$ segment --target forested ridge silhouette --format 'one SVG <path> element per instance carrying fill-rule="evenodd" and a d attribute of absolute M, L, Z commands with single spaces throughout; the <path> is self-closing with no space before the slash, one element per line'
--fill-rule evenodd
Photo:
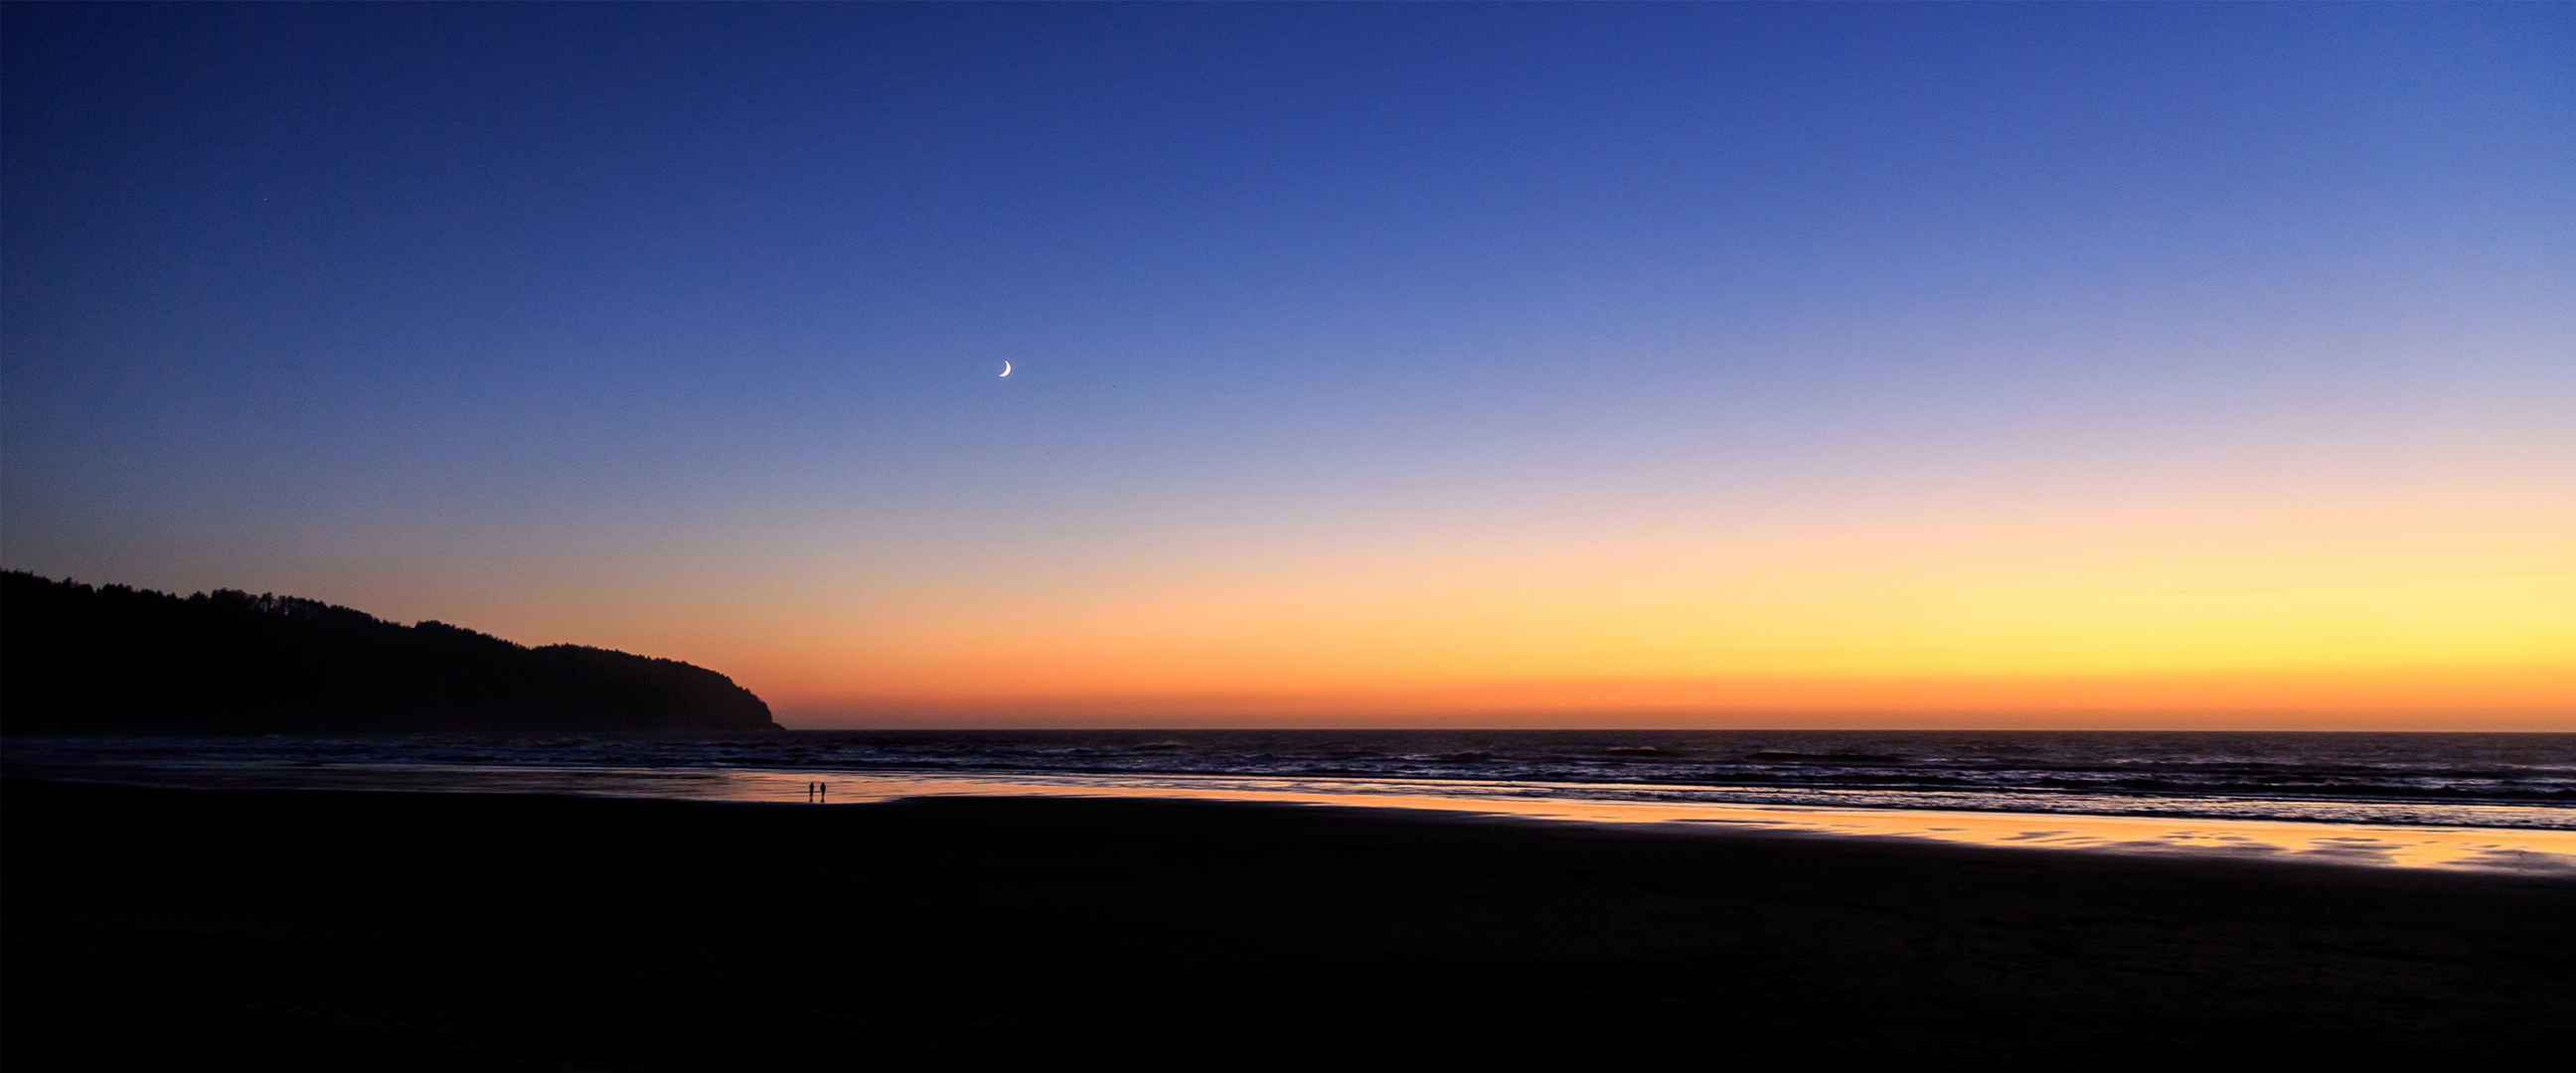
<path fill-rule="evenodd" d="M 533 648 L 433 620 L 406 626 L 317 600 L 224 590 L 184 597 L 119 585 L 86 585 L 13 570 L 0 573 L 0 733 L 162 732 L 244 733 L 466 730 L 777 730 L 764 701 L 718 672 L 682 662 L 566 643 Z"/>

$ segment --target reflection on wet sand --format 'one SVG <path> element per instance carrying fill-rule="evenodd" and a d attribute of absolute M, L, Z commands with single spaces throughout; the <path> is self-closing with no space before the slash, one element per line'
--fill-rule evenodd
<path fill-rule="evenodd" d="M 2576 879 L 2576 833 L 2556 810 L 2509 809 L 2516 826 L 2447 826 L 2198 817 L 1826 806 L 1616 798 L 1665 788 L 1620 785 L 1355 778 L 1106 774 L 866 774 L 764 769 L 700 769 L 408 764 L 339 764 L 287 769 L 132 767 L 91 766 L 78 779 L 155 786 L 250 789 L 306 789 L 549 794 L 742 802 L 803 802 L 813 782 L 827 783 L 829 804 L 860 804 L 926 796 L 1112 797 L 1215 800 L 1418 810 L 1537 821 L 1713 827 L 1801 836 L 1907 839 L 1993 847 L 2168 854 L 2391 867 L 2500 871 Z"/>
<path fill-rule="evenodd" d="M 1430 792 L 1392 780 L 1266 779 L 1211 777 L 1117 778 L 1093 776 L 867 776 L 832 779 L 833 801 L 859 803 L 930 795 L 1178 798 L 1428 810 L 1559 822 L 1704 825 L 1802 835 L 1914 839 L 1984 846 L 2182 854 L 2412 868 L 2495 870 L 2576 878 L 2576 830 L 2396 826 L 2189 818 L 1766 806 L 1705 802 L 1634 802 L 1504 796 L 1478 796 L 1451 783 Z M 721 796 L 741 800 L 793 800 L 802 775 L 735 772 Z"/>

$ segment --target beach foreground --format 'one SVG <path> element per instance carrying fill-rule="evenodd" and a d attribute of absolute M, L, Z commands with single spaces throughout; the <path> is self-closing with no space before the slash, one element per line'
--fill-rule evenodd
<path fill-rule="evenodd" d="M 833 808 L 494 795 L 153 790 L 12 780 L 5 785 L 6 1060 L 73 1053 L 110 1066 L 234 1055 L 272 1064 L 665 1067 L 881 1056 L 896 1042 L 954 1056 L 1091 1053 L 1221 1062 L 1293 1054 L 1522 1052 L 1549 1045 L 1761 1056 L 2501 1056 L 2569 1045 L 2575 1020 L 2576 884 L 2564 879 L 2076 852 L 2046 853 L 1743 832 L 1524 823 L 1394 811 L 1183 801 L 946 798 Z"/>

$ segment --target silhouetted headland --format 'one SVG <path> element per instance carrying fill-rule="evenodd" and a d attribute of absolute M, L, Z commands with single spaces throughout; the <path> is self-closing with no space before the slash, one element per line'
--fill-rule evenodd
<path fill-rule="evenodd" d="M 718 672 L 678 661 L 568 644 L 529 647 L 434 620 L 406 626 L 315 600 L 224 590 L 183 597 L 117 585 L 92 586 L 11 570 L 0 576 L 0 732 L 12 733 L 171 732 L 188 733 L 336 733 L 462 730 L 778 730 L 764 701 Z"/>

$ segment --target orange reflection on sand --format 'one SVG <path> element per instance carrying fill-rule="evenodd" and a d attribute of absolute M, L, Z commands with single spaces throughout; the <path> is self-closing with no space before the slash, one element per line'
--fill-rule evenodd
<path fill-rule="evenodd" d="M 1480 796 L 1453 784 L 1408 784 L 1400 780 L 1280 779 L 1189 777 L 867 775 L 831 778 L 832 803 L 866 803 L 936 796 L 1016 796 L 1212 800 L 1431 811 L 1527 820 L 1603 824 L 1687 825 L 1791 835 L 1923 840 L 1984 847 L 2150 853 L 2409 868 L 2462 869 L 2576 877 L 2576 830 L 2426 826 L 2143 816 L 1773 806 L 1714 802 L 1655 802 Z M 724 797 L 740 800 L 799 800 L 808 775 L 729 773 Z"/>

